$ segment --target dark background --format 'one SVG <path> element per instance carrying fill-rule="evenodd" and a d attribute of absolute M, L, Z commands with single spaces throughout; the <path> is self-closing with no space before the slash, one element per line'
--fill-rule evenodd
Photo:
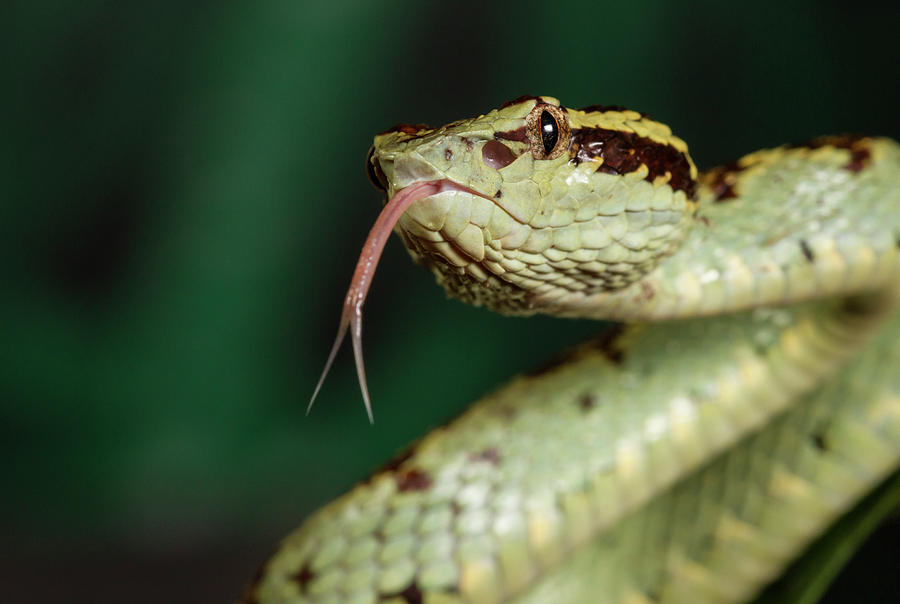
<path fill-rule="evenodd" d="M 341 354 L 310 418 L 303 412 L 336 328 L 343 292 L 381 199 L 364 178 L 363 160 L 373 134 L 399 121 L 439 123 L 480 114 L 520 94 L 549 94 L 568 105 L 621 104 L 652 114 L 688 141 L 698 166 L 709 167 L 755 149 L 827 133 L 860 132 L 900 137 L 897 28 L 900 11 L 862 2 L 680 3 L 432 3 L 159 1 L 142 3 L 83 0 L 79 2 L 5 2 L 0 10 L 0 154 L 0 311 L 4 320 L 0 350 L 0 452 L 3 459 L 0 558 L 3 601 L 213 602 L 234 599 L 253 570 L 302 517 L 338 494 L 427 428 L 444 422 L 482 392 L 600 329 L 592 323 L 502 318 L 446 300 L 427 274 L 410 263 L 397 239 L 390 242 L 366 309 L 365 349 L 377 424 L 366 422 L 349 354 Z M 832 593 L 878 594 L 897 559 L 876 550 Z"/>

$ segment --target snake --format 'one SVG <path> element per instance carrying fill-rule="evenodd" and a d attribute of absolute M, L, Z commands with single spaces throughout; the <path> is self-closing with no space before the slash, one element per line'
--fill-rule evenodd
<path fill-rule="evenodd" d="M 244 603 L 344 602 L 373 603 L 742 602 L 754 597 L 844 514 L 900 467 L 900 316 L 900 145 L 888 138 L 839 134 L 759 151 L 699 174 L 683 140 L 645 114 L 615 106 L 564 107 L 552 96 L 522 96 L 480 116 L 436 128 L 404 123 L 377 135 L 365 163 L 369 176 L 386 202 L 367 239 L 344 304 L 340 327 L 325 373 L 349 330 L 366 408 L 372 413 L 361 355 L 362 307 L 384 242 L 396 231 L 415 261 L 430 270 L 450 296 L 506 315 L 547 315 L 612 321 L 612 329 L 488 394 L 457 419 L 423 437 L 351 491 L 319 510 L 285 539 L 243 593 Z"/>

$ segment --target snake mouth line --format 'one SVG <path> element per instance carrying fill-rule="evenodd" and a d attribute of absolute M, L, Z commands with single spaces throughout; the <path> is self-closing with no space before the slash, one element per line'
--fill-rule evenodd
<path fill-rule="evenodd" d="M 332 346 L 324 368 L 312 395 L 307 408 L 308 414 L 321 388 L 347 332 L 350 331 L 357 373 L 364 402 L 370 423 L 374 423 L 373 415 L 365 372 L 362 348 L 362 308 L 370 288 L 374 274 L 385 245 L 398 220 L 413 203 L 446 191 L 461 191 L 484 198 L 497 204 L 495 200 L 491 197 L 447 179 L 438 179 L 411 184 L 396 192 L 385 205 L 370 231 L 364 244 L 346 295 L 337 334 Z"/>

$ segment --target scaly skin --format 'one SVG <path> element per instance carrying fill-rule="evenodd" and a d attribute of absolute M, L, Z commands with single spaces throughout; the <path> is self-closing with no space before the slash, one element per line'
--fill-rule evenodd
<path fill-rule="evenodd" d="M 432 432 L 387 468 L 315 514 L 285 540 L 245 596 L 247 602 L 740 602 L 752 597 L 840 515 L 900 465 L 900 319 L 895 311 L 900 270 L 900 146 L 887 139 L 824 138 L 805 147 L 764 150 L 702 176 L 693 191 L 695 172 L 682 142 L 635 112 L 565 110 L 571 131 L 559 158 L 532 158 L 535 139 L 496 138 L 521 128 L 538 103 L 559 104 L 544 97 L 521 100 L 492 113 L 437 130 L 399 130 L 377 137 L 372 159 L 389 194 L 420 181 L 448 178 L 495 201 L 453 189 L 421 200 L 408 210 L 397 226 L 414 257 L 431 268 L 452 295 L 502 311 L 645 321 L 664 318 L 704 317 L 629 326 L 581 348 L 541 373 L 520 377 L 480 401 L 454 423 Z M 686 164 L 654 147 L 637 163 L 583 150 L 584 129 L 601 125 L 614 136 L 603 140 L 607 151 L 637 134 L 683 153 Z M 482 154 L 483 146 L 498 139 L 513 153 L 507 158 L 495 144 L 490 155 L 515 160 L 497 169 Z"/>

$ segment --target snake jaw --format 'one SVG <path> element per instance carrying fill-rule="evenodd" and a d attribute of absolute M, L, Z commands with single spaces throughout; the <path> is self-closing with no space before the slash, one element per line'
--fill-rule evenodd
<path fill-rule="evenodd" d="M 439 179 L 414 183 L 398 190 L 385 205 L 370 231 L 364 244 L 345 298 L 337 335 L 333 343 L 324 368 L 311 397 L 306 412 L 309 413 L 348 331 L 350 332 L 358 378 L 364 402 L 370 423 L 374 423 L 374 420 L 365 372 L 362 345 L 362 308 L 371 285 L 373 276 L 387 240 L 399 219 L 413 203 L 445 191 L 461 191 L 491 200 L 490 197 L 447 179 Z"/>

